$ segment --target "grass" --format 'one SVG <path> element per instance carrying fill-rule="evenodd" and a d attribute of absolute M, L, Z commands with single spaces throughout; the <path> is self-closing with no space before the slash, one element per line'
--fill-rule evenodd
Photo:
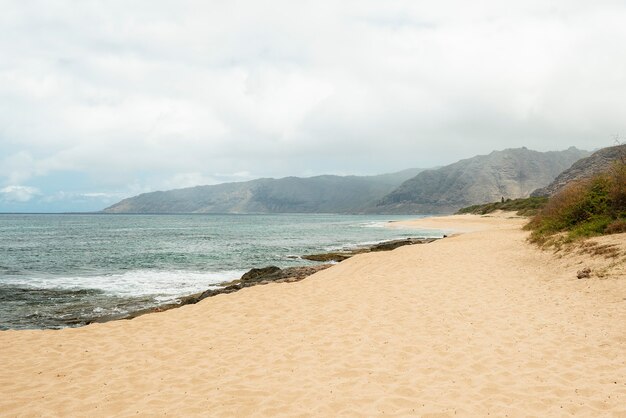
<path fill-rule="evenodd" d="M 569 242 L 584 238 L 606 234 L 626 232 L 626 157 L 614 164 L 610 170 L 587 180 L 577 182 L 569 185 L 556 195 L 550 198 L 546 204 L 539 210 L 525 228 L 531 231 L 530 241 L 540 244 L 553 244 L 557 242 Z"/>
<path fill-rule="evenodd" d="M 497 202 L 471 206 L 460 209 L 456 214 L 473 214 L 484 215 L 498 210 L 509 211 L 516 211 L 519 216 L 531 216 L 535 214 L 548 203 L 548 197 L 528 197 L 530 198 L 508 199 L 503 202 Z"/>
<path fill-rule="evenodd" d="M 596 242 L 590 241 L 585 241 L 580 244 L 578 251 L 582 254 L 590 254 L 596 256 L 602 256 L 606 258 L 618 258 L 621 254 L 619 247 L 614 244 L 600 244 Z"/>

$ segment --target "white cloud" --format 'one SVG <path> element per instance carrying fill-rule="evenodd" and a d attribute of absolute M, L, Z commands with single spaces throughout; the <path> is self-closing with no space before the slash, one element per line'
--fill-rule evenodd
<path fill-rule="evenodd" d="M 200 172 L 188 172 L 178 173 L 171 177 L 163 180 L 162 185 L 163 189 L 185 188 L 200 185 L 210 185 L 228 182 L 237 182 L 250 180 L 256 178 L 254 175 L 247 171 L 239 171 L 241 172 L 227 173 L 216 173 L 213 175 L 209 176 Z"/>
<path fill-rule="evenodd" d="M 41 194 L 37 188 L 25 186 L 13 185 L 0 189 L 0 195 L 3 199 L 7 201 L 22 202 L 26 202 L 30 200 L 34 197 Z"/>
<path fill-rule="evenodd" d="M 191 187 L 199 185 L 207 185 L 216 184 L 220 182 L 217 178 L 211 177 L 206 176 L 201 173 L 197 172 L 193 172 L 189 173 L 178 173 L 172 177 L 168 179 L 164 180 L 163 185 L 164 189 L 170 189 Z"/>
<path fill-rule="evenodd" d="M 87 193 L 82 193 L 81 196 L 89 198 L 104 198 L 117 197 L 116 195 L 111 193 L 97 192 L 89 192 Z"/>
<path fill-rule="evenodd" d="M 62 190 L 42 197 L 41 201 L 46 203 L 72 201 L 76 202 L 93 201 L 111 202 L 120 200 L 124 197 L 125 193 L 97 192 L 84 192 L 64 191 Z"/>

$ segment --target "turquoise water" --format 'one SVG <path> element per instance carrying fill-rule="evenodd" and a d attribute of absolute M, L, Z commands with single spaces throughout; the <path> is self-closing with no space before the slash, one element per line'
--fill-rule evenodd
<path fill-rule="evenodd" d="M 415 217 L 387 216 L 315 215 L 23 215 L 0 214 L 0 329 L 55 328 L 81 324 L 81 320 L 124 313 L 174 301 L 179 297 L 203 291 L 225 281 L 237 278 L 250 268 L 271 265 L 282 267 L 316 264 L 300 259 L 300 255 L 350 247 L 402 237 L 442 236 L 438 231 L 420 231 L 385 227 L 388 221 Z"/>

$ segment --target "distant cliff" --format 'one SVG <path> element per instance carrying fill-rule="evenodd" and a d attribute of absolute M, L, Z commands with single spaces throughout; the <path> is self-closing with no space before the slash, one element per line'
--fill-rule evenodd
<path fill-rule="evenodd" d="M 422 169 L 409 169 L 395 173 L 372 176 L 342 176 L 326 175 L 307 178 L 291 177 L 276 179 L 265 178 L 246 182 L 228 183 L 148 193 L 125 199 L 105 209 L 104 213 L 357 213 L 362 212 L 364 207 L 369 207 L 403 182 L 419 173 Z"/>
<path fill-rule="evenodd" d="M 389 213 L 451 213 L 465 206 L 496 201 L 502 198 L 513 198 L 528 197 L 533 190 L 548 184 L 561 172 L 581 158 L 588 156 L 588 152 L 572 147 L 563 151 L 539 152 L 523 148 L 495 151 L 487 155 L 481 155 L 459 161 L 453 164 L 438 169 L 423 171 L 405 182 L 370 208 L 370 212 Z"/>
<path fill-rule="evenodd" d="M 531 196 L 551 196 L 555 194 L 566 185 L 571 182 L 589 178 L 610 168 L 611 164 L 620 158 L 626 159 L 626 144 L 601 149 L 595 152 L 591 155 L 576 162 L 570 167 L 558 175 L 555 180 L 545 187 L 540 188 L 532 192 Z"/>

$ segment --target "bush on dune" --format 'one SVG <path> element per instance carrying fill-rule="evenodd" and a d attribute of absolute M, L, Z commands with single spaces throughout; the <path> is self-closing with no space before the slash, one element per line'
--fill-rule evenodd
<path fill-rule="evenodd" d="M 498 210 L 509 211 L 516 211 L 519 216 L 529 216 L 534 214 L 545 205 L 548 199 L 545 197 L 528 197 L 530 198 L 508 199 L 503 202 L 497 202 L 485 204 L 475 205 L 460 209 L 456 214 L 475 214 L 484 215 Z"/>
<path fill-rule="evenodd" d="M 582 237 L 587 237 L 612 233 L 626 232 L 626 159 L 615 163 L 613 167 L 607 172 L 596 176 L 591 179 L 571 184 L 549 200 L 545 206 L 530 221 L 526 228 L 532 231 L 531 241 L 538 243 L 545 243 L 557 234 L 561 234 L 567 242 Z"/>

